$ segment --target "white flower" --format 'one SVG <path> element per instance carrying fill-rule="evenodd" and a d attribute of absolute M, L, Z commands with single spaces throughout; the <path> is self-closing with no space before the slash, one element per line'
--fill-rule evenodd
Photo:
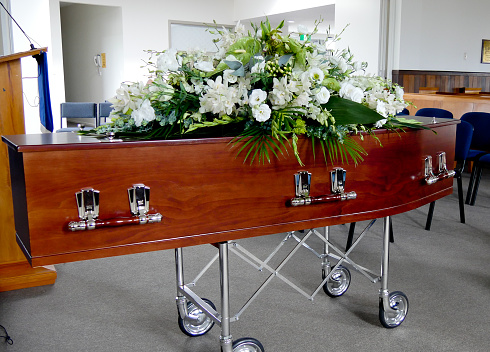
<path fill-rule="evenodd" d="M 199 61 L 194 64 L 194 66 L 195 68 L 201 71 L 207 72 L 211 72 L 214 70 L 213 63 L 208 61 Z"/>
<path fill-rule="evenodd" d="M 134 110 L 131 115 L 131 118 L 133 118 L 137 127 L 141 126 L 143 121 L 151 121 L 155 119 L 155 112 L 151 105 L 149 100 L 147 98 L 141 105 L 138 109 Z"/>
<path fill-rule="evenodd" d="M 267 98 L 267 92 L 261 89 L 254 89 L 250 95 L 249 100 L 249 104 L 252 106 L 259 105 L 263 103 Z"/>
<path fill-rule="evenodd" d="M 201 106 L 199 112 L 204 113 L 209 112 L 221 115 L 225 114 L 230 115 L 239 101 L 239 93 L 237 88 L 228 86 L 227 81 L 223 82 L 223 76 L 218 76 L 215 81 L 211 80 L 207 81 L 206 93 L 200 98 L 200 104 Z"/>
<path fill-rule="evenodd" d="M 228 69 L 230 70 L 225 70 L 223 73 L 223 77 L 225 81 L 226 81 L 229 83 L 236 83 L 238 78 L 237 76 L 232 74 L 235 70 Z"/>
<path fill-rule="evenodd" d="M 375 127 L 378 128 L 384 127 L 383 126 L 387 121 L 387 119 L 380 119 L 382 120 L 378 120 L 375 124 Z"/>
<path fill-rule="evenodd" d="M 330 97 L 330 93 L 328 89 L 325 87 L 321 87 L 320 91 L 315 95 L 315 97 L 316 101 L 320 104 L 325 104 L 329 101 Z"/>
<path fill-rule="evenodd" d="M 260 104 L 262 105 L 257 105 L 252 108 L 252 112 L 253 116 L 256 120 L 260 122 L 264 122 L 268 120 L 269 119 L 271 115 L 271 111 L 270 107 L 266 104 Z"/>
<path fill-rule="evenodd" d="M 395 94 L 397 99 L 403 100 L 404 96 L 404 89 L 402 87 L 398 86 L 396 86 L 395 89 Z"/>
<path fill-rule="evenodd" d="M 179 64 L 176 57 L 177 51 L 174 49 L 169 49 L 163 53 L 158 56 L 157 61 L 157 69 L 163 71 L 163 72 L 172 71 L 177 71 L 179 67 Z"/>
<path fill-rule="evenodd" d="M 322 70 L 316 67 L 314 67 L 308 71 L 309 76 L 312 81 L 318 82 L 322 82 L 324 78 L 324 74 Z"/>
<path fill-rule="evenodd" d="M 359 103 L 361 103 L 363 98 L 364 98 L 364 93 L 362 89 L 358 87 L 356 87 L 350 83 L 348 82 L 344 82 L 341 84 L 341 88 L 339 92 L 339 95 L 343 98 Z"/>

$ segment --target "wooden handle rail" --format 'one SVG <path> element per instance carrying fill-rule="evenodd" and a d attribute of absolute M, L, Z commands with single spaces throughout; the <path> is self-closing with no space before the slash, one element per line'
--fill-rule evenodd
<path fill-rule="evenodd" d="M 357 195 L 355 191 L 343 193 L 338 193 L 313 197 L 295 197 L 289 201 L 288 205 L 295 206 L 299 206 L 317 204 L 332 202 L 337 201 L 343 201 L 347 200 L 356 199 Z"/>
<path fill-rule="evenodd" d="M 136 216 L 128 218 L 116 218 L 101 220 L 103 219 L 73 221 L 68 224 L 68 229 L 72 231 L 94 230 L 95 228 L 112 227 L 125 226 L 130 225 L 141 224 L 141 225 L 161 222 L 163 216 L 159 213 L 151 214 Z"/>

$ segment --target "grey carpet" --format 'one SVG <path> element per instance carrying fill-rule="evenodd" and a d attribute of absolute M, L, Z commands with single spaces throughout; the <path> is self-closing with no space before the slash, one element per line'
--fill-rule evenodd
<path fill-rule="evenodd" d="M 475 206 L 467 208 L 467 223 L 460 224 L 456 193 L 437 202 L 431 232 L 424 231 L 428 206 L 393 217 L 395 242 L 390 248 L 390 291 L 401 290 L 408 296 L 410 307 L 406 321 L 396 329 L 384 329 L 378 321 L 378 284 L 374 284 L 353 270 L 351 288 L 341 297 L 331 299 L 321 291 L 311 302 L 276 278 L 271 283 L 231 327 L 235 339 L 250 336 L 261 341 L 267 352 L 292 351 L 452 351 L 473 352 L 490 350 L 490 173 L 487 169 Z M 59 276 L 55 285 L 0 293 L 0 323 L 6 327 L 14 342 L 11 346 L 0 341 L 0 351 L 20 352 L 75 351 L 133 351 L 198 352 L 219 351 L 219 327 L 215 326 L 206 336 L 193 338 L 183 335 L 178 327 L 175 300 L 175 268 L 173 250 L 56 265 Z M 231 253 L 230 257 L 232 313 L 236 313 L 266 276 Z M 302 248 L 283 270 L 299 286 L 311 293 L 321 281 L 321 262 L 312 254 Z M 366 239 L 356 249 L 352 258 L 377 271 L 380 264 L 382 221 L 378 221 Z M 185 248 L 186 278 L 191 280 L 217 251 L 211 246 Z M 241 241 L 242 245 L 264 259 L 270 250 L 282 240 L 284 233 Z M 195 291 L 219 305 L 217 264 L 199 281 Z M 346 240 L 347 226 L 337 226 L 332 229 L 334 241 L 343 247 Z M 314 239 L 308 243 L 320 251 L 322 243 Z M 465 174 L 464 187 L 469 182 Z"/>

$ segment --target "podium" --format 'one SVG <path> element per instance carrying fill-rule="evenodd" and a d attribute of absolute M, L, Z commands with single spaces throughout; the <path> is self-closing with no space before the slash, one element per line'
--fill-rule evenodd
<path fill-rule="evenodd" d="M 0 292 L 30 287 L 54 284 L 57 275 L 54 266 L 48 266 L 32 268 L 26 259 L 16 242 L 16 235 L 12 202 L 12 196 L 7 146 L 3 142 L 0 146 Z M 36 55 L 43 51 L 47 51 L 47 47 L 0 57 L 0 135 L 25 134 L 24 120 L 23 97 L 21 65 L 21 58 Z"/>

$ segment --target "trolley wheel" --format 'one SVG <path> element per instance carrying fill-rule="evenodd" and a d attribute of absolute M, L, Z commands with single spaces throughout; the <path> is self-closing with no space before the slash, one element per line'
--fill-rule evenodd
<path fill-rule="evenodd" d="M 397 313 L 385 312 L 383 304 L 383 301 L 380 297 L 379 308 L 379 318 L 382 325 L 386 328 L 394 328 L 400 325 L 404 320 L 408 312 L 409 304 L 407 296 L 403 292 L 399 291 L 395 291 L 389 294 L 389 301 L 390 307 L 397 311 L 395 312 Z"/>
<path fill-rule="evenodd" d="M 178 319 L 178 324 L 181 331 L 185 334 L 192 337 L 199 336 L 206 334 L 214 325 L 214 321 L 208 316 L 197 306 L 192 302 L 189 301 L 187 304 L 187 308 L 189 316 L 194 318 L 198 318 L 197 323 L 196 321 L 180 317 L 180 313 Z M 216 309 L 215 305 L 209 300 L 205 298 L 202 299 L 214 309 Z"/>
<path fill-rule="evenodd" d="M 349 269 L 341 265 L 339 265 L 334 271 L 331 276 L 329 280 L 323 285 L 323 289 L 326 294 L 331 297 L 338 297 L 342 295 L 346 292 L 349 287 L 351 280 L 351 274 Z M 324 279 L 326 276 L 323 276 Z"/>
<path fill-rule="evenodd" d="M 257 340 L 256 339 L 247 337 L 248 338 L 240 338 L 233 342 L 233 352 L 265 352 L 264 348 L 261 343 Z"/>

